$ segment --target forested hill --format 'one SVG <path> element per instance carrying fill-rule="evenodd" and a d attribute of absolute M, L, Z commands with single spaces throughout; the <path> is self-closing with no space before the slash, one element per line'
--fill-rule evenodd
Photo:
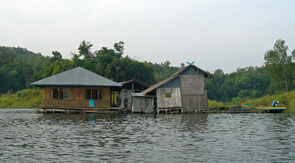
<path fill-rule="evenodd" d="M 16 91 L 28 87 L 30 82 L 32 81 L 34 74 L 44 68 L 44 65 L 48 64 L 49 59 L 47 56 L 47 58 L 39 54 L 34 53 L 23 48 L 18 47 L 16 48 L 6 47 L 0 46 L 0 93 L 5 93 L 9 91 L 15 92 Z"/>
<path fill-rule="evenodd" d="M 78 53 L 71 53 L 72 59 L 64 59 L 61 53 L 57 51 L 52 52 L 53 57 L 45 57 L 40 54 L 37 54 L 22 48 L 6 47 L 0 46 L 0 94 L 9 92 L 12 93 L 25 88 L 30 88 L 30 82 L 38 80 L 79 66 L 118 82 L 124 81 L 132 79 L 137 79 L 151 85 L 164 79 L 176 72 L 179 68 L 171 66 L 169 61 L 159 64 L 148 62 L 140 62 L 131 58 L 124 54 L 124 42 L 115 43 L 112 48 L 103 47 L 98 50 L 91 50 L 92 44 L 83 40 L 78 48 Z"/>
<path fill-rule="evenodd" d="M 53 57 L 45 57 L 40 54 L 34 53 L 22 48 L 0 47 L 0 94 L 17 91 L 26 88 L 31 88 L 30 83 L 32 82 L 73 68 L 79 66 L 106 77 L 117 82 L 133 79 L 137 79 L 151 85 L 165 79 L 177 71 L 181 67 L 185 64 L 178 67 L 171 66 L 170 62 L 166 61 L 160 64 L 148 62 L 141 62 L 133 59 L 124 54 L 124 42 L 115 43 L 112 48 L 103 47 L 98 50 L 92 50 L 92 44 L 86 41 L 82 41 L 78 48 L 78 53 L 71 53 L 71 59 L 64 59 L 61 53 L 57 51 L 52 52 Z M 220 69 L 214 72 L 214 79 L 206 79 L 206 86 L 208 89 L 208 96 L 210 100 L 223 101 L 230 101 L 238 103 L 243 99 L 255 98 L 271 94 L 276 94 L 290 91 L 295 89 L 295 49 L 289 54 L 288 47 L 284 40 L 277 40 L 272 48 L 264 54 L 265 64 L 261 67 L 253 67 L 239 68 L 233 73 L 226 74 Z"/>
<path fill-rule="evenodd" d="M 241 101 L 253 98 L 257 98 L 265 95 L 269 95 L 285 93 L 295 89 L 295 48 L 293 51 L 289 51 L 289 49 L 284 40 L 279 39 L 275 43 L 273 48 L 267 51 L 264 55 L 264 59 L 265 63 L 262 67 L 255 67 L 239 68 L 233 73 L 226 74 L 221 70 L 216 70 L 214 73 L 214 79 L 205 81 L 208 88 L 208 98 L 212 100 L 221 101 L 230 101 L 237 104 L 241 103 Z"/>
<path fill-rule="evenodd" d="M 237 100 L 239 101 L 244 98 L 255 98 L 260 97 L 264 95 L 274 93 L 271 85 L 270 78 L 265 67 L 249 67 L 245 68 L 239 68 L 233 73 L 226 74 L 220 69 L 215 71 L 213 75 L 215 78 L 206 80 L 206 85 L 208 89 L 208 97 L 210 100 L 221 101 L 225 102 L 226 101 Z"/>

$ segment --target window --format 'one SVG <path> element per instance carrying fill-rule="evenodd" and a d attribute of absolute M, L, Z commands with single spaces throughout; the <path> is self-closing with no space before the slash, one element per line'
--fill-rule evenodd
<path fill-rule="evenodd" d="M 67 89 L 63 89 L 63 99 L 68 99 L 69 95 L 69 90 Z"/>
<path fill-rule="evenodd" d="M 92 99 L 98 99 L 98 90 L 97 89 L 93 89 L 92 92 Z"/>
<path fill-rule="evenodd" d="M 53 89 L 53 99 L 58 99 L 58 89 Z"/>
<path fill-rule="evenodd" d="M 53 94 L 52 95 L 53 99 L 68 99 L 69 97 L 69 89 L 63 88 L 55 88 L 57 89 L 53 89 Z"/>
<path fill-rule="evenodd" d="M 91 99 L 91 89 L 87 89 L 86 92 L 86 99 Z"/>
<path fill-rule="evenodd" d="M 88 89 L 86 90 L 86 94 L 85 98 L 88 99 L 93 99 L 97 100 L 99 98 L 100 100 L 100 94 L 101 90 L 100 88 L 98 93 L 98 89 Z"/>
<path fill-rule="evenodd" d="M 102 100 L 103 96 L 103 94 L 102 89 L 99 89 L 99 100 Z"/>
<path fill-rule="evenodd" d="M 171 93 L 165 93 L 165 97 L 167 98 L 171 98 L 172 97 Z"/>
<path fill-rule="evenodd" d="M 63 89 L 59 89 L 59 99 L 63 99 Z"/>

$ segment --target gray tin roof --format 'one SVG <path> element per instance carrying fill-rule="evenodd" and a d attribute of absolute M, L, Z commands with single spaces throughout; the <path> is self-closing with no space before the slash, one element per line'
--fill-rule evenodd
<path fill-rule="evenodd" d="M 31 83 L 31 85 L 36 86 L 41 86 L 39 87 L 46 86 L 102 86 L 117 87 L 121 87 L 122 85 L 92 72 L 81 67 L 78 67 L 73 69 L 51 76 L 35 82 Z"/>

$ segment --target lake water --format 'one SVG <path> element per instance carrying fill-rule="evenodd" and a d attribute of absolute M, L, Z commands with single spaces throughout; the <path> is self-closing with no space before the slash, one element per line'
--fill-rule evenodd
<path fill-rule="evenodd" d="M 271 114 L 182 114 L 163 115 L 123 114 L 112 115 L 108 114 L 94 115 L 89 114 L 83 115 L 46 115 L 34 113 L 34 110 L 26 109 L 0 109 L 0 162 L 178 162 L 295 162 L 295 114 L 291 113 Z"/>

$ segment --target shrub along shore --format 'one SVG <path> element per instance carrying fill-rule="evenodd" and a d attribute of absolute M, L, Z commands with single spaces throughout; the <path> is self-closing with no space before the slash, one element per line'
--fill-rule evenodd
<path fill-rule="evenodd" d="M 38 107 L 42 105 L 43 92 L 42 89 L 36 88 L 32 89 L 24 89 L 12 94 L 13 93 L 7 93 L 0 96 L 0 108 L 34 108 Z"/>
<path fill-rule="evenodd" d="M 255 106 L 271 106 L 271 105 L 274 100 L 279 101 L 280 105 L 282 106 L 286 106 L 289 108 L 285 111 L 290 112 L 295 112 L 295 91 L 291 91 L 286 93 L 273 95 L 268 95 L 258 98 L 253 99 L 247 98 L 239 99 L 241 98 L 232 98 L 234 99 L 230 102 L 223 102 L 213 101 L 209 100 L 209 107 L 211 108 L 230 107 L 236 107 L 241 105 L 242 104 L 251 104 Z"/>

